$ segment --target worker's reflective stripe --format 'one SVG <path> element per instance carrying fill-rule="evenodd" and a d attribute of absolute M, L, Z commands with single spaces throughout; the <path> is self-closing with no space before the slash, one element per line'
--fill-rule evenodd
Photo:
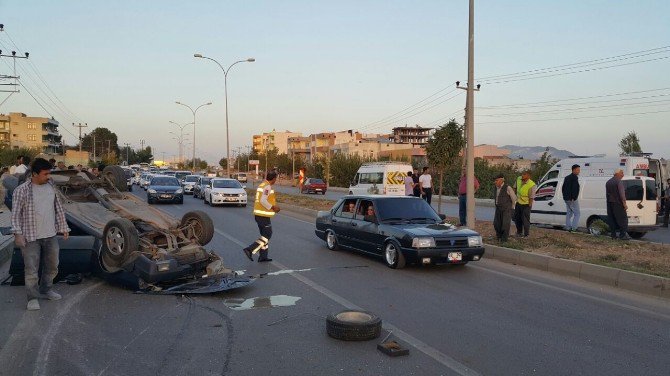
<path fill-rule="evenodd" d="M 255 215 L 268 216 L 274 216 L 275 212 L 271 211 L 268 211 L 256 209 L 255 211 L 254 209 L 254 213 Z"/>
<path fill-rule="evenodd" d="M 257 189 L 254 206 L 254 212 L 253 210 L 254 215 L 266 217 L 272 217 L 276 214 L 274 211 L 270 211 L 265 207 L 261 204 L 261 200 L 263 192 L 265 187 L 269 185 L 266 181 L 262 182 Z M 267 199 L 269 204 L 273 206 L 276 205 L 276 201 L 274 193 L 274 190 L 270 189 Z"/>
<path fill-rule="evenodd" d="M 257 187 L 257 192 L 263 192 L 263 188 L 259 187 L 258 189 Z"/>
<path fill-rule="evenodd" d="M 268 243 L 269 240 L 266 238 L 262 236 L 261 235 L 260 240 L 264 242 L 264 243 Z"/>

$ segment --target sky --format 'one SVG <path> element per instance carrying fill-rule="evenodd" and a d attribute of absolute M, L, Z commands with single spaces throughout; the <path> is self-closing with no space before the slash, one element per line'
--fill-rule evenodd
<path fill-rule="evenodd" d="M 88 123 L 89 129 L 107 127 L 119 136 L 119 144 L 128 143 L 139 149 L 141 139 L 154 148 L 155 157 L 176 158 L 179 145 L 170 132 L 180 132 L 170 121 L 186 125 L 194 119 L 190 110 L 174 103 L 180 101 L 194 107 L 212 101 L 197 112 L 195 132 L 196 154 L 213 164 L 226 155 L 224 73 L 213 61 L 193 58 L 194 52 L 213 58 L 223 66 L 253 57 L 256 62 L 236 64 L 228 73 L 230 150 L 251 145 L 252 135 L 273 130 L 309 133 L 345 130 L 386 133 L 398 125 L 438 126 L 453 117 L 462 122 L 466 91 L 455 89 L 455 81 L 467 82 L 468 0 L 418 1 L 198 1 L 0 0 L 0 21 L 6 30 L 0 33 L 0 50 L 30 53 L 29 61 L 17 60 L 17 71 L 25 87 L 0 106 L 0 113 L 23 112 L 32 116 L 53 116 L 60 122 L 65 144 L 76 145 L 78 131 L 71 123 Z M 629 131 L 637 131 L 643 150 L 668 158 L 670 100 L 670 1 L 600 1 L 476 0 L 475 7 L 475 82 L 483 86 L 475 95 L 475 142 L 501 145 L 552 146 L 582 155 L 618 154 L 618 141 Z M 1 58 L 0 74 L 12 74 L 11 59 Z M 187 153 L 191 154 L 193 127 L 186 126 Z M 0 103 L 8 96 L 0 92 Z"/>

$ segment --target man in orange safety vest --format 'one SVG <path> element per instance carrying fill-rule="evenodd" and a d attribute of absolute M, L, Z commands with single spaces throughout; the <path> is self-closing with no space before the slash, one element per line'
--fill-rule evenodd
<path fill-rule="evenodd" d="M 269 241 L 272 235 L 271 219 L 280 209 L 276 204 L 275 193 L 272 186 L 276 181 L 278 175 L 274 170 L 267 173 L 266 179 L 258 186 L 256 192 L 253 213 L 260 232 L 260 237 L 250 245 L 243 249 L 246 257 L 253 261 L 252 255 L 259 252 L 258 262 L 268 262 L 273 260 L 268 257 L 269 245 Z"/>

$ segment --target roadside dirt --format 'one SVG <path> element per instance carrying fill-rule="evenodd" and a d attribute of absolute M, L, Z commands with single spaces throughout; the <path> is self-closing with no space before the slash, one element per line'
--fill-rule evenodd
<path fill-rule="evenodd" d="M 491 221 L 477 221 L 476 229 L 482 236 L 485 243 L 492 244 L 539 254 L 550 255 L 555 257 L 574 260 L 643 273 L 665 277 L 670 277 L 670 245 L 663 245 L 641 241 L 618 241 L 612 240 L 607 236 L 595 236 L 584 233 L 570 233 L 560 230 L 532 227 L 528 238 L 517 238 L 512 235 L 508 243 L 498 244 Z M 296 196 L 277 193 L 277 198 L 279 205 L 283 203 L 318 210 L 330 210 L 336 201 L 328 200 L 320 200 L 304 195 Z M 449 223 L 457 223 L 457 218 L 447 217 Z M 514 225 L 512 224 L 511 234 L 515 233 Z"/>

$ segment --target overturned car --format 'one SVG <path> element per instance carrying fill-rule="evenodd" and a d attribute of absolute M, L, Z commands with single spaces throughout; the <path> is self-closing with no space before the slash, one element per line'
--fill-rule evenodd
<path fill-rule="evenodd" d="M 57 195 L 63 204 L 68 224 L 71 229 L 70 237 L 93 237 L 96 241 L 92 242 L 93 260 L 107 277 L 118 275 L 136 279 L 138 289 L 166 293 L 209 293 L 244 286 L 252 282 L 249 278 L 238 277 L 232 270 L 225 267 L 220 257 L 204 247 L 213 239 L 214 228 L 211 218 L 203 211 L 190 211 L 179 220 L 147 204 L 134 195 L 124 192 L 128 189 L 123 169 L 118 166 L 106 166 L 99 178 L 87 172 L 79 172 L 75 170 L 55 171 L 51 173 Z M 61 249 L 61 265 L 66 269 L 63 260 L 67 260 L 66 249 Z M 65 248 L 73 241 L 61 242 Z"/>

